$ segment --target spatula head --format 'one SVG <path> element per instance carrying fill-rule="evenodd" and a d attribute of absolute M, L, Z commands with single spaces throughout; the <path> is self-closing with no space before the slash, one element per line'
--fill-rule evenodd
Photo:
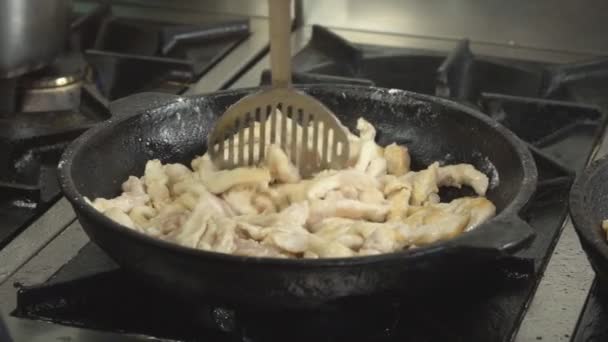
<path fill-rule="evenodd" d="M 215 127 L 208 140 L 208 151 L 213 162 L 221 169 L 252 165 L 264 159 L 266 148 L 271 144 L 279 144 L 300 171 L 301 175 L 305 177 L 325 169 L 340 169 L 345 167 L 349 157 L 348 131 L 328 108 L 312 97 L 296 89 L 274 88 L 247 96 L 230 106 L 218 120 Z"/>

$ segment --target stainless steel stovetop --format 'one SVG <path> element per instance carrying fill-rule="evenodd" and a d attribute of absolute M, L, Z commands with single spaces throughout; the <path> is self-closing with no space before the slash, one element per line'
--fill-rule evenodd
<path fill-rule="evenodd" d="M 0 313 L 5 320 L 10 334 L 18 341 L 42 341 L 57 340 L 80 341 L 131 341 L 148 340 L 148 337 L 87 329 L 17 318 L 10 316 L 16 305 L 16 290 L 13 283 L 28 285 L 44 283 L 64 265 L 74 258 L 89 241 L 76 219 L 67 201 L 61 198 L 0 251 Z M 519 341 L 569 341 L 573 335 L 593 279 L 593 273 L 581 248 L 570 221 L 566 219 L 547 265 L 514 340 Z M 245 11 L 252 13 L 249 17 L 252 32 L 248 39 L 234 48 L 185 92 L 191 94 L 210 92 L 224 88 L 259 86 L 262 71 L 268 68 L 268 58 L 265 54 L 268 42 L 267 22 L 258 6 L 241 10 L 237 6 L 219 5 L 206 12 L 190 1 L 179 2 L 180 9 L 167 9 L 162 1 L 149 1 L 147 7 L 141 7 L 141 1 L 124 1 L 124 4 L 114 6 L 117 14 L 145 19 L 195 22 L 220 16 L 231 17 Z M 391 48 L 405 48 L 427 50 L 446 55 L 463 36 L 457 31 L 450 38 L 443 32 L 436 32 L 435 37 L 425 36 L 412 31 L 403 34 L 379 25 L 376 32 L 360 20 L 352 23 L 352 28 L 348 28 L 348 14 L 341 13 L 330 30 L 351 43 Z M 481 33 L 480 38 L 471 40 L 471 50 L 478 55 L 548 63 L 567 63 L 590 59 L 602 54 L 603 47 L 593 49 L 572 43 L 563 50 L 555 49 L 555 40 L 542 44 L 543 39 L 537 35 L 534 41 L 519 43 L 521 39 L 485 39 Z M 292 36 L 292 49 L 295 56 L 308 45 L 312 37 L 311 21 L 327 24 L 327 9 L 321 13 L 313 11 L 314 6 L 320 6 L 316 0 L 310 4 L 300 3 L 302 12 L 309 15 L 299 19 L 305 25 L 295 30 Z M 592 160 L 608 154 L 608 137 L 604 136 L 594 148 Z M 78 4 L 83 11 L 91 7 L 91 3 Z M 220 14 L 213 12 L 229 8 L 230 14 Z M 338 1 L 343 11 L 348 5 L 343 1 Z"/>

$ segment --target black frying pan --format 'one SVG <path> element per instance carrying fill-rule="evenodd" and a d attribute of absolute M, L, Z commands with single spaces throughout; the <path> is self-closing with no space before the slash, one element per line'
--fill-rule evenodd
<path fill-rule="evenodd" d="M 601 224 L 604 219 L 608 219 L 608 156 L 594 162 L 594 163 L 582 173 L 577 178 L 571 189 L 570 198 L 570 213 L 576 231 L 589 260 L 597 275 L 599 280 L 604 284 L 608 284 L 608 243 L 606 239 L 606 233 L 601 229 Z"/>
<path fill-rule="evenodd" d="M 414 168 L 423 167 L 437 160 L 449 163 L 468 162 L 489 175 L 493 185 L 487 196 L 497 205 L 498 215 L 472 231 L 451 240 L 416 249 L 385 255 L 338 259 L 290 260 L 234 256 L 186 248 L 150 237 L 116 224 L 85 203 L 83 197 L 113 197 L 119 193 L 121 183 L 130 175 L 142 175 L 146 160 L 158 158 L 165 162 L 180 162 L 188 164 L 193 157 L 204 152 L 206 138 L 216 119 L 230 105 L 255 89 L 236 90 L 190 97 L 181 97 L 159 94 L 141 94 L 113 103 L 114 117 L 103 124 L 86 132 L 67 149 L 60 163 L 60 181 L 65 194 L 73 206 L 83 227 L 89 236 L 125 269 L 151 283 L 185 296 L 202 296 L 229 303 L 270 307 L 312 307 L 343 298 L 383 293 L 396 294 L 441 286 L 448 280 L 471 274 L 479 274 L 478 266 L 522 248 L 533 237 L 533 230 L 517 216 L 535 189 L 537 172 L 531 155 L 525 145 L 508 130 L 475 110 L 446 100 L 399 90 L 333 85 L 299 87 L 329 106 L 350 129 L 354 129 L 356 120 L 361 114 L 377 127 L 379 144 L 397 143 L 409 145 Z"/>

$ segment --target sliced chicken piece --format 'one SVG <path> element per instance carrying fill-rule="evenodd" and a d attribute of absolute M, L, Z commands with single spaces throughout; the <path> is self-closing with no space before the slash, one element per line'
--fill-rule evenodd
<path fill-rule="evenodd" d="M 369 175 L 375 178 L 378 177 L 385 175 L 387 172 L 387 161 L 382 156 L 378 156 L 378 157 L 374 159 L 370 162 L 369 166 L 365 172 Z"/>
<path fill-rule="evenodd" d="M 129 228 L 139 230 L 136 227 L 134 223 L 128 215 L 117 207 L 110 207 L 110 208 L 106 210 L 103 214 L 117 223 Z"/>
<path fill-rule="evenodd" d="M 309 215 L 309 206 L 307 202 L 299 202 L 291 205 L 280 212 L 271 214 L 257 215 L 245 215 L 234 217 L 239 222 L 244 222 L 263 227 L 300 227 L 305 224 Z"/>
<path fill-rule="evenodd" d="M 406 175 L 408 176 L 403 176 L 397 177 L 392 175 L 388 175 L 381 177 L 381 188 L 384 195 L 388 197 L 392 194 L 400 191 L 406 189 L 411 192 L 413 187 L 412 183 L 413 177 L 416 174 L 413 172 L 411 172 Z"/>
<path fill-rule="evenodd" d="M 263 188 L 267 187 L 271 180 L 270 172 L 266 168 L 240 167 L 229 170 L 222 170 L 202 177 L 201 180 L 206 189 L 215 194 L 219 194 L 224 192 L 235 186 L 241 185 L 244 186 L 251 186 Z"/>
<path fill-rule="evenodd" d="M 185 206 L 191 210 L 194 210 L 190 202 L 191 197 L 184 194 L 190 194 L 196 196 L 196 203 L 202 199 L 203 199 L 213 205 L 214 210 L 218 211 L 223 216 L 234 216 L 235 214 L 230 205 L 218 197 L 209 192 L 203 185 L 195 181 L 184 181 L 176 184 L 173 188 L 174 192 L 179 195 L 176 202 L 180 203 L 183 199 Z"/>
<path fill-rule="evenodd" d="M 363 140 L 370 141 L 374 141 L 376 136 L 376 130 L 374 126 L 366 120 L 363 118 L 359 118 L 357 121 L 356 127 L 359 132 L 359 137 Z"/>
<path fill-rule="evenodd" d="M 236 223 L 236 231 L 241 237 L 246 238 L 252 239 L 258 241 L 262 241 L 267 237 L 271 230 L 270 228 L 267 228 L 244 221 L 240 220 L 239 221 L 239 217 L 235 217 L 234 219 Z"/>
<path fill-rule="evenodd" d="M 332 201 L 340 200 L 345 198 L 342 192 L 338 190 L 331 190 L 333 191 L 329 191 L 325 196 L 325 200 Z"/>
<path fill-rule="evenodd" d="M 237 186 L 232 188 L 228 191 L 222 194 L 221 197 L 232 209 L 235 213 L 237 215 L 258 214 L 258 210 L 253 204 L 253 197 L 256 191 L 250 187 Z"/>
<path fill-rule="evenodd" d="M 415 173 L 412 177 L 412 187 L 413 187 L 411 200 L 411 204 L 416 205 L 421 205 L 426 201 L 430 194 L 434 193 L 438 193 L 437 180 L 437 170 L 439 166 L 438 163 L 433 163 L 426 169 Z"/>
<path fill-rule="evenodd" d="M 200 156 L 192 160 L 191 165 L 192 169 L 200 176 L 204 176 L 207 174 L 213 173 L 213 172 L 217 171 L 217 169 L 211 160 L 208 154 L 204 154 L 203 156 Z"/>
<path fill-rule="evenodd" d="M 225 253 L 230 254 L 236 250 L 236 242 L 235 244 L 236 235 L 235 230 L 236 224 L 233 220 L 226 218 L 216 218 L 216 222 L 220 228 L 216 234 L 215 239 L 212 245 L 212 250 L 216 252 Z"/>
<path fill-rule="evenodd" d="M 440 203 L 440 198 L 439 194 L 435 193 L 430 193 L 426 200 L 423 203 L 423 205 L 431 205 Z"/>
<path fill-rule="evenodd" d="M 466 215 L 470 218 L 464 231 L 470 231 L 482 223 L 493 217 L 496 212 L 496 208 L 493 203 L 484 197 L 478 197 L 474 198 L 470 197 L 462 197 L 454 200 L 445 206 L 445 210 L 457 214 Z"/>
<path fill-rule="evenodd" d="M 383 254 L 380 251 L 372 249 L 361 248 L 357 254 L 361 256 L 369 256 Z"/>
<path fill-rule="evenodd" d="M 182 164 L 176 163 L 174 164 L 168 164 L 164 165 L 164 171 L 168 178 L 168 183 L 169 189 L 172 185 L 190 178 L 193 177 L 193 172 L 186 166 Z"/>
<path fill-rule="evenodd" d="M 357 250 L 361 247 L 364 241 L 363 237 L 359 235 L 357 231 L 352 228 L 353 224 L 352 220 L 336 218 L 330 218 L 322 221 L 316 228 L 314 235 L 317 236 L 326 241 L 335 241 L 349 248 Z"/>
<path fill-rule="evenodd" d="M 133 196 L 145 196 L 147 195 L 145 190 L 144 183 L 141 179 L 138 178 L 133 176 L 129 176 L 127 180 L 123 183 L 121 187 L 124 193 L 126 193 Z"/>
<path fill-rule="evenodd" d="M 483 196 L 485 195 L 488 188 L 489 182 L 488 177 L 484 174 L 476 169 L 473 165 L 467 164 L 459 164 L 455 165 L 450 165 L 437 168 L 437 182 L 439 186 L 450 186 L 459 188 L 463 185 L 470 186 L 478 195 Z"/>
<path fill-rule="evenodd" d="M 359 190 L 358 192 L 357 187 L 350 185 L 346 186 L 341 186 L 337 189 L 342 195 L 344 198 L 351 199 L 358 199 L 359 195 Z"/>
<path fill-rule="evenodd" d="M 341 236 L 349 233 L 351 230 L 352 223 L 346 224 L 337 224 L 328 224 L 322 225 L 319 229 L 315 231 L 314 235 L 319 237 L 325 240 L 332 241 L 337 239 Z M 321 222 L 323 222 L 330 219 L 326 219 Z"/>
<path fill-rule="evenodd" d="M 361 248 L 367 250 L 374 250 L 378 251 L 382 253 L 390 253 L 399 248 L 396 235 L 396 230 L 391 227 L 387 225 L 379 225 L 374 231 L 368 238 L 366 238 Z"/>
<path fill-rule="evenodd" d="M 134 203 L 133 198 L 123 195 L 117 197 L 112 199 L 98 198 L 89 203 L 98 211 L 103 213 L 112 208 L 116 208 L 120 210 L 125 213 L 128 213 L 133 207 L 141 205 L 145 205 L 145 203 Z"/>
<path fill-rule="evenodd" d="M 136 227 L 147 227 L 151 219 L 158 214 L 157 210 L 149 206 L 145 205 L 141 205 L 135 207 L 130 211 L 129 216 Z"/>
<path fill-rule="evenodd" d="M 392 193 L 387 197 L 390 203 L 390 207 L 389 212 L 387 216 L 387 221 L 401 221 L 405 219 L 408 215 L 409 203 L 411 195 L 411 189 L 405 188 Z"/>
<path fill-rule="evenodd" d="M 210 248 L 210 246 L 200 246 L 199 244 L 209 225 L 213 217 L 222 217 L 226 216 L 222 205 L 218 203 L 219 199 L 210 193 L 204 193 L 199 197 L 199 201 L 191 214 L 183 225 L 181 230 L 174 237 L 175 241 L 185 246 L 195 248 Z"/>
<path fill-rule="evenodd" d="M 144 176 L 143 179 L 146 186 L 147 192 L 155 209 L 160 209 L 165 205 L 171 201 L 170 193 L 168 187 L 168 177 L 165 173 L 162 163 L 158 159 L 154 159 L 147 162 L 145 166 Z"/>
<path fill-rule="evenodd" d="M 313 185 L 313 181 L 309 180 L 305 180 L 295 184 L 281 184 L 273 187 L 274 192 L 269 193 L 273 200 L 273 203 L 279 208 L 287 207 L 291 204 L 301 202 L 306 200 L 308 196 L 309 188 Z"/>
<path fill-rule="evenodd" d="M 379 151 L 380 147 L 372 140 L 367 140 L 362 142 L 360 150 L 358 159 L 353 169 L 362 172 L 366 172 L 374 159 L 381 158 Z"/>
<path fill-rule="evenodd" d="M 230 253 L 236 249 L 235 240 L 235 229 L 236 223 L 230 219 L 216 216 L 217 217 L 211 217 L 207 222 L 207 226 L 197 245 L 199 249 L 225 253 Z"/>
<path fill-rule="evenodd" d="M 310 242 L 310 251 L 316 254 L 321 258 L 334 258 L 349 257 L 355 255 L 354 251 L 347 247 L 336 241 L 326 241 L 319 239 L 311 239 L 314 240 Z"/>
<path fill-rule="evenodd" d="M 281 252 L 276 246 L 272 246 L 261 244 L 259 242 L 247 239 L 236 237 L 235 240 L 235 249 L 233 252 L 233 254 L 245 256 L 258 257 L 263 257 L 286 258 L 290 256 Z"/>
<path fill-rule="evenodd" d="M 275 230 L 269 233 L 269 234 L 265 240 L 265 244 L 272 244 L 276 246 L 282 250 L 294 254 L 300 254 L 305 252 L 309 248 L 310 238 L 311 234 L 304 230 L 295 230 L 287 229 L 285 230 Z"/>
<path fill-rule="evenodd" d="M 323 175 L 315 177 L 312 184 L 308 190 L 307 198 L 311 200 L 324 198 L 329 191 L 344 187 L 354 187 L 358 190 L 363 190 L 367 188 L 378 188 L 380 183 L 375 178 L 356 170 L 343 170 L 329 176 L 325 176 Z"/>
<path fill-rule="evenodd" d="M 125 213 L 129 213 L 135 206 L 144 206 L 149 202 L 150 198 L 145 191 L 143 182 L 138 177 L 130 176 L 122 185 L 123 194 L 113 199 L 97 198 L 92 202 L 88 202 L 99 211 L 103 213 L 104 212 L 111 208 L 117 208 Z"/>
<path fill-rule="evenodd" d="M 362 191 L 361 195 L 356 188 L 352 187 L 341 187 L 337 189 L 329 191 L 324 197 L 324 200 L 330 200 L 350 199 L 359 200 L 362 195 L 366 200 L 372 202 L 375 200 L 375 194 L 373 193 L 373 189 L 364 193 Z M 384 198 L 382 196 L 382 201 Z M 365 202 L 362 198 L 361 200 Z"/>
<path fill-rule="evenodd" d="M 360 235 L 354 234 L 347 234 L 339 236 L 335 240 L 335 241 L 353 250 L 359 250 L 363 244 L 364 243 L 364 239 Z"/>
<path fill-rule="evenodd" d="M 316 234 L 318 232 L 324 230 L 332 231 L 340 229 L 340 227 L 344 226 L 350 229 L 354 224 L 359 221 L 350 219 L 338 217 L 330 217 L 319 221 L 314 224 L 308 226 L 309 231 Z"/>
<path fill-rule="evenodd" d="M 376 188 L 373 188 L 369 187 L 371 188 L 366 188 L 361 191 L 358 198 L 361 202 L 373 204 L 382 204 L 386 203 L 386 201 L 382 192 Z"/>
<path fill-rule="evenodd" d="M 409 152 L 407 147 L 398 145 L 395 142 L 385 147 L 384 152 L 384 157 L 387 163 L 387 169 L 388 173 L 393 175 L 400 176 L 404 175 L 410 171 L 410 164 L 411 162 Z"/>
<path fill-rule="evenodd" d="M 252 203 L 257 212 L 263 214 L 268 214 L 277 212 L 277 208 L 274 203 L 270 194 L 266 193 L 255 193 L 252 199 Z"/>
<path fill-rule="evenodd" d="M 275 216 L 274 226 L 292 227 L 302 227 L 306 222 L 308 218 L 310 212 L 310 208 L 308 202 L 301 202 L 299 203 L 295 203 L 286 208 L 279 213 L 267 215 L 268 216 Z"/>
<path fill-rule="evenodd" d="M 153 224 L 154 227 L 158 230 L 160 234 L 169 236 L 173 237 L 177 235 L 180 231 L 188 219 L 189 215 L 189 212 L 183 211 L 175 211 L 160 215 L 151 220 L 149 224 Z"/>
<path fill-rule="evenodd" d="M 364 240 L 370 237 L 377 228 L 383 225 L 387 224 L 388 223 L 368 222 L 366 221 L 356 220 L 352 226 L 351 232 L 355 233 L 361 236 Z"/>
<path fill-rule="evenodd" d="M 320 200 L 313 200 L 310 204 L 310 214 L 308 220 L 309 225 L 314 224 L 328 217 L 339 217 L 355 219 L 360 219 L 378 222 L 384 221 L 390 208 L 390 204 L 372 204 L 354 200 L 346 199 L 334 201 Z"/>
<path fill-rule="evenodd" d="M 412 222 L 411 217 L 406 220 L 405 224 L 398 228 L 399 235 L 397 238 L 399 244 L 404 246 L 413 245 L 419 246 L 429 244 L 438 241 L 452 238 L 462 233 L 465 228 L 468 221 L 468 216 L 451 213 L 437 209 L 430 209 L 422 219 L 422 224 L 420 221 Z"/>
<path fill-rule="evenodd" d="M 602 223 L 602 228 L 606 233 L 607 239 L 608 237 L 608 220 L 603 220 Z"/>
<path fill-rule="evenodd" d="M 318 259 L 319 257 L 319 255 L 313 252 L 309 251 L 305 251 L 303 255 L 304 258 L 311 259 Z"/>
<path fill-rule="evenodd" d="M 282 183 L 298 183 L 301 179 L 299 171 L 292 163 L 285 152 L 276 144 L 273 144 L 268 147 L 266 154 L 266 164 L 273 178 Z"/>
<path fill-rule="evenodd" d="M 198 195 L 189 192 L 185 192 L 180 195 L 176 198 L 175 199 L 173 203 L 180 204 L 186 208 L 190 210 L 194 210 L 195 207 L 198 202 Z"/>

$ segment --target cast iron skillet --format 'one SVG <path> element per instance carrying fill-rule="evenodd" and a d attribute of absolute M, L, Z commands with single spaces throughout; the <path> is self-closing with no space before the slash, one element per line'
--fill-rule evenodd
<path fill-rule="evenodd" d="M 576 231 L 590 262 L 598 277 L 604 284 L 608 284 L 608 243 L 606 239 L 606 233 L 601 229 L 601 224 L 604 219 L 608 219 L 608 156 L 594 162 L 582 173 L 579 176 L 573 185 L 570 194 L 570 213 Z"/>
<path fill-rule="evenodd" d="M 256 89 L 245 89 L 188 97 L 181 97 L 159 94 L 141 94 L 117 101 L 112 105 L 113 118 L 85 133 L 66 150 L 59 165 L 61 185 L 87 234 L 127 271 L 149 283 L 190 298 L 202 297 L 223 302 L 269 308 L 314 307 L 341 299 L 367 295 L 409 293 L 443 286 L 448 281 L 471 274 L 481 275 L 478 266 L 522 248 L 533 237 L 534 231 L 517 216 L 535 189 L 537 173 L 530 151 L 513 133 L 475 110 L 444 99 L 403 91 L 367 87 L 314 85 L 299 87 L 326 104 L 350 129 L 354 129 L 356 119 L 362 115 L 377 127 L 379 144 L 395 142 L 408 145 L 415 169 L 439 160 L 449 163 L 468 162 L 489 175 L 493 185 L 487 195 L 498 207 L 498 215 L 475 230 L 451 240 L 416 249 L 376 256 L 334 259 L 306 260 L 288 260 L 234 256 L 186 248 L 150 237 L 116 224 L 85 203 L 83 197 L 113 197 L 119 193 L 121 183 L 130 175 L 141 175 L 146 161 L 155 157 L 167 162 L 181 162 L 187 164 L 195 156 L 204 152 L 206 138 L 216 119 L 228 106 Z"/>

